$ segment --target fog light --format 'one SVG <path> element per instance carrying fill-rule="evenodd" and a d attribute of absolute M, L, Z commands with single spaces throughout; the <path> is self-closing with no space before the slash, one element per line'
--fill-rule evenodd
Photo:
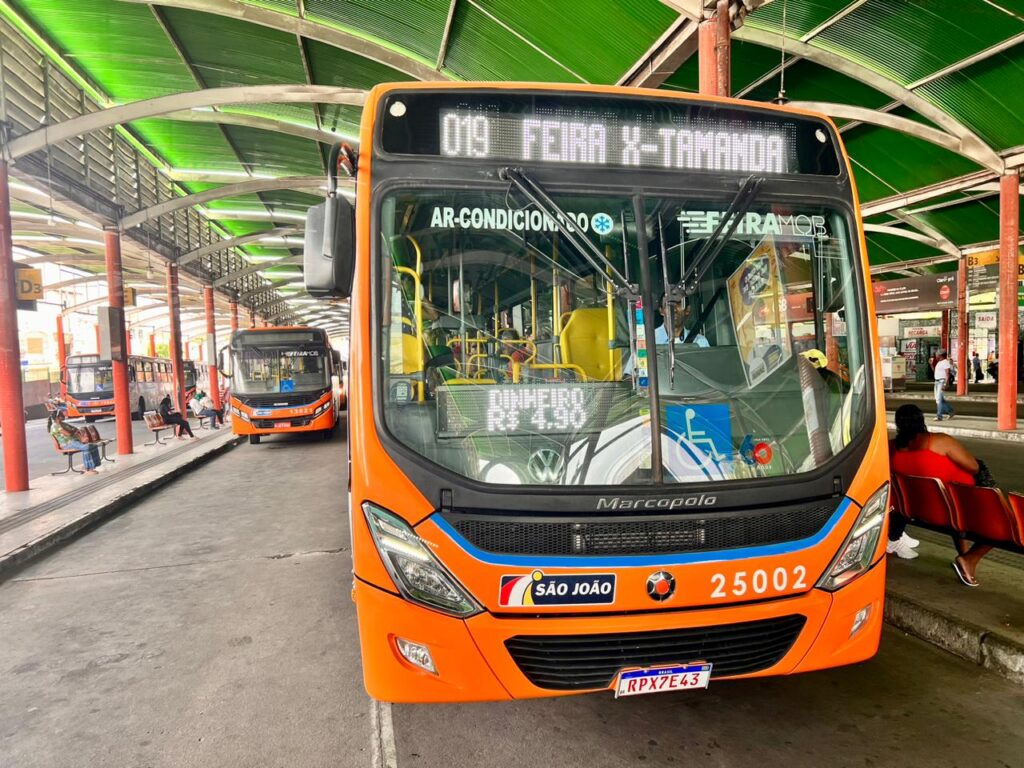
<path fill-rule="evenodd" d="M 437 671 L 428 648 L 424 645 L 412 642 L 396 636 L 396 644 L 401 655 L 409 662 L 415 666 L 425 670 L 436 675 Z"/>
<path fill-rule="evenodd" d="M 850 633 L 851 638 L 860 630 L 867 621 L 871 614 L 872 606 L 869 604 L 858 611 L 855 616 L 852 625 Z"/>

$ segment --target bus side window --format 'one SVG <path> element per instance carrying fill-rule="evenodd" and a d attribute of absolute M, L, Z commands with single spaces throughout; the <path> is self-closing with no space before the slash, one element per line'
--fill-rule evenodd
<path fill-rule="evenodd" d="M 137 380 L 136 367 L 133 365 L 129 365 L 128 370 L 128 377 L 130 382 L 134 382 Z"/>

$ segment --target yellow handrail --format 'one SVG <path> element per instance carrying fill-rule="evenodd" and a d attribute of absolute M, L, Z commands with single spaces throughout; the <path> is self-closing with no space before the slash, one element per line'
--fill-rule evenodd
<path fill-rule="evenodd" d="M 417 342 L 417 359 L 418 369 L 422 377 L 425 371 L 425 346 L 423 334 L 423 309 L 421 295 L 422 252 L 417 240 L 408 234 L 406 238 L 412 243 L 416 256 L 415 269 L 402 266 L 396 266 L 396 271 L 400 274 L 409 275 L 414 281 L 414 329 Z M 420 381 L 415 383 L 417 388 L 417 399 L 420 403 L 425 401 L 424 381 Z"/>

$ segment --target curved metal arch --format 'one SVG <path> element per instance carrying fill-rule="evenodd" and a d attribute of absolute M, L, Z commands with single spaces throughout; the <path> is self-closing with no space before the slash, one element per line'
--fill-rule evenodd
<path fill-rule="evenodd" d="M 184 254 L 176 260 L 177 266 L 181 267 L 207 255 L 261 240 L 263 238 L 289 235 L 301 232 L 301 228 L 288 226 L 290 227 L 280 227 L 269 230 L 249 234 L 228 239 L 216 241 Z"/>
<path fill-rule="evenodd" d="M 419 80 L 446 79 L 446 75 L 433 67 L 431 63 L 411 53 L 403 53 L 392 47 L 376 42 L 368 37 L 276 11 L 237 0 L 122 0 L 128 2 L 192 10 L 236 19 L 319 42 L 354 53 L 410 75 Z"/>
<path fill-rule="evenodd" d="M 269 261 L 250 265 L 234 272 L 221 276 L 213 281 L 213 287 L 218 288 L 233 282 L 247 275 L 273 267 L 280 266 L 294 265 L 302 263 L 302 256 L 293 255 L 271 262 Z M 265 236 L 271 233 L 264 233 Z"/>
<path fill-rule="evenodd" d="M 869 224 L 865 223 L 863 229 L 867 232 L 890 235 L 915 241 L 929 246 L 948 254 L 959 256 L 961 251 L 953 245 L 953 251 L 947 250 L 948 240 L 944 242 L 923 233 L 914 230 L 910 230 L 890 225 L 878 224 Z"/>
<path fill-rule="evenodd" d="M 147 208 L 132 212 L 120 220 L 119 228 L 123 231 L 172 212 L 208 202 L 261 192 L 280 190 L 293 190 L 314 189 L 326 186 L 324 178 L 320 176 L 304 176 L 300 177 L 286 177 L 270 179 L 254 179 L 234 184 L 225 185 L 197 193 L 168 200 Z"/>
<path fill-rule="evenodd" d="M 367 92 L 357 89 L 299 84 L 236 86 L 184 92 L 133 102 L 89 113 L 38 129 L 12 140 L 8 145 L 10 156 L 14 160 L 76 136 L 142 119 L 157 117 L 182 110 L 231 104 L 284 103 L 324 103 L 362 106 Z"/>
<path fill-rule="evenodd" d="M 946 112 L 894 81 L 866 67 L 840 55 L 786 36 L 785 41 L 785 51 L 819 65 L 833 69 L 847 76 L 866 84 L 900 102 L 947 131 L 960 141 L 960 153 L 966 156 L 984 158 L 983 166 L 997 173 L 1003 173 L 1005 163 L 996 151 L 976 134 Z M 783 47 L 783 36 L 777 33 L 755 28 L 748 25 L 734 31 L 734 36 L 743 41 L 779 50 Z"/>
<path fill-rule="evenodd" d="M 989 159 L 985 153 L 980 153 L 970 146 L 965 147 L 963 141 L 954 135 L 910 119 L 873 109 L 838 103 L 809 101 L 792 101 L 787 105 L 821 113 L 834 117 L 852 120 L 894 130 L 931 143 L 966 157 L 985 167 Z"/>
<path fill-rule="evenodd" d="M 161 118 L 175 121 L 209 123 L 240 126 L 289 135 L 329 145 L 342 141 L 356 141 L 353 137 L 292 122 L 265 117 L 232 112 L 200 110 L 183 110 L 164 114 Z"/>

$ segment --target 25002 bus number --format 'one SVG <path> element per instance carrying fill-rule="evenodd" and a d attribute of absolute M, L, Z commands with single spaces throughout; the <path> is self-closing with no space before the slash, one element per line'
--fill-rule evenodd
<path fill-rule="evenodd" d="M 741 571 L 734 572 L 731 584 L 725 574 L 717 573 L 712 575 L 711 580 L 714 588 L 710 596 L 715 599 L 723 599 L 731 597 L 742 597 L 749 594 L 756 595 L 764 594 L 770 590 L 774 592 L 783 592 L 789 589 L 794 590 L 807 589 L 806 566 L 798 565 L 790 569 L 778 567 L 771 571 L 760 569 L 751 572 Z"/>

